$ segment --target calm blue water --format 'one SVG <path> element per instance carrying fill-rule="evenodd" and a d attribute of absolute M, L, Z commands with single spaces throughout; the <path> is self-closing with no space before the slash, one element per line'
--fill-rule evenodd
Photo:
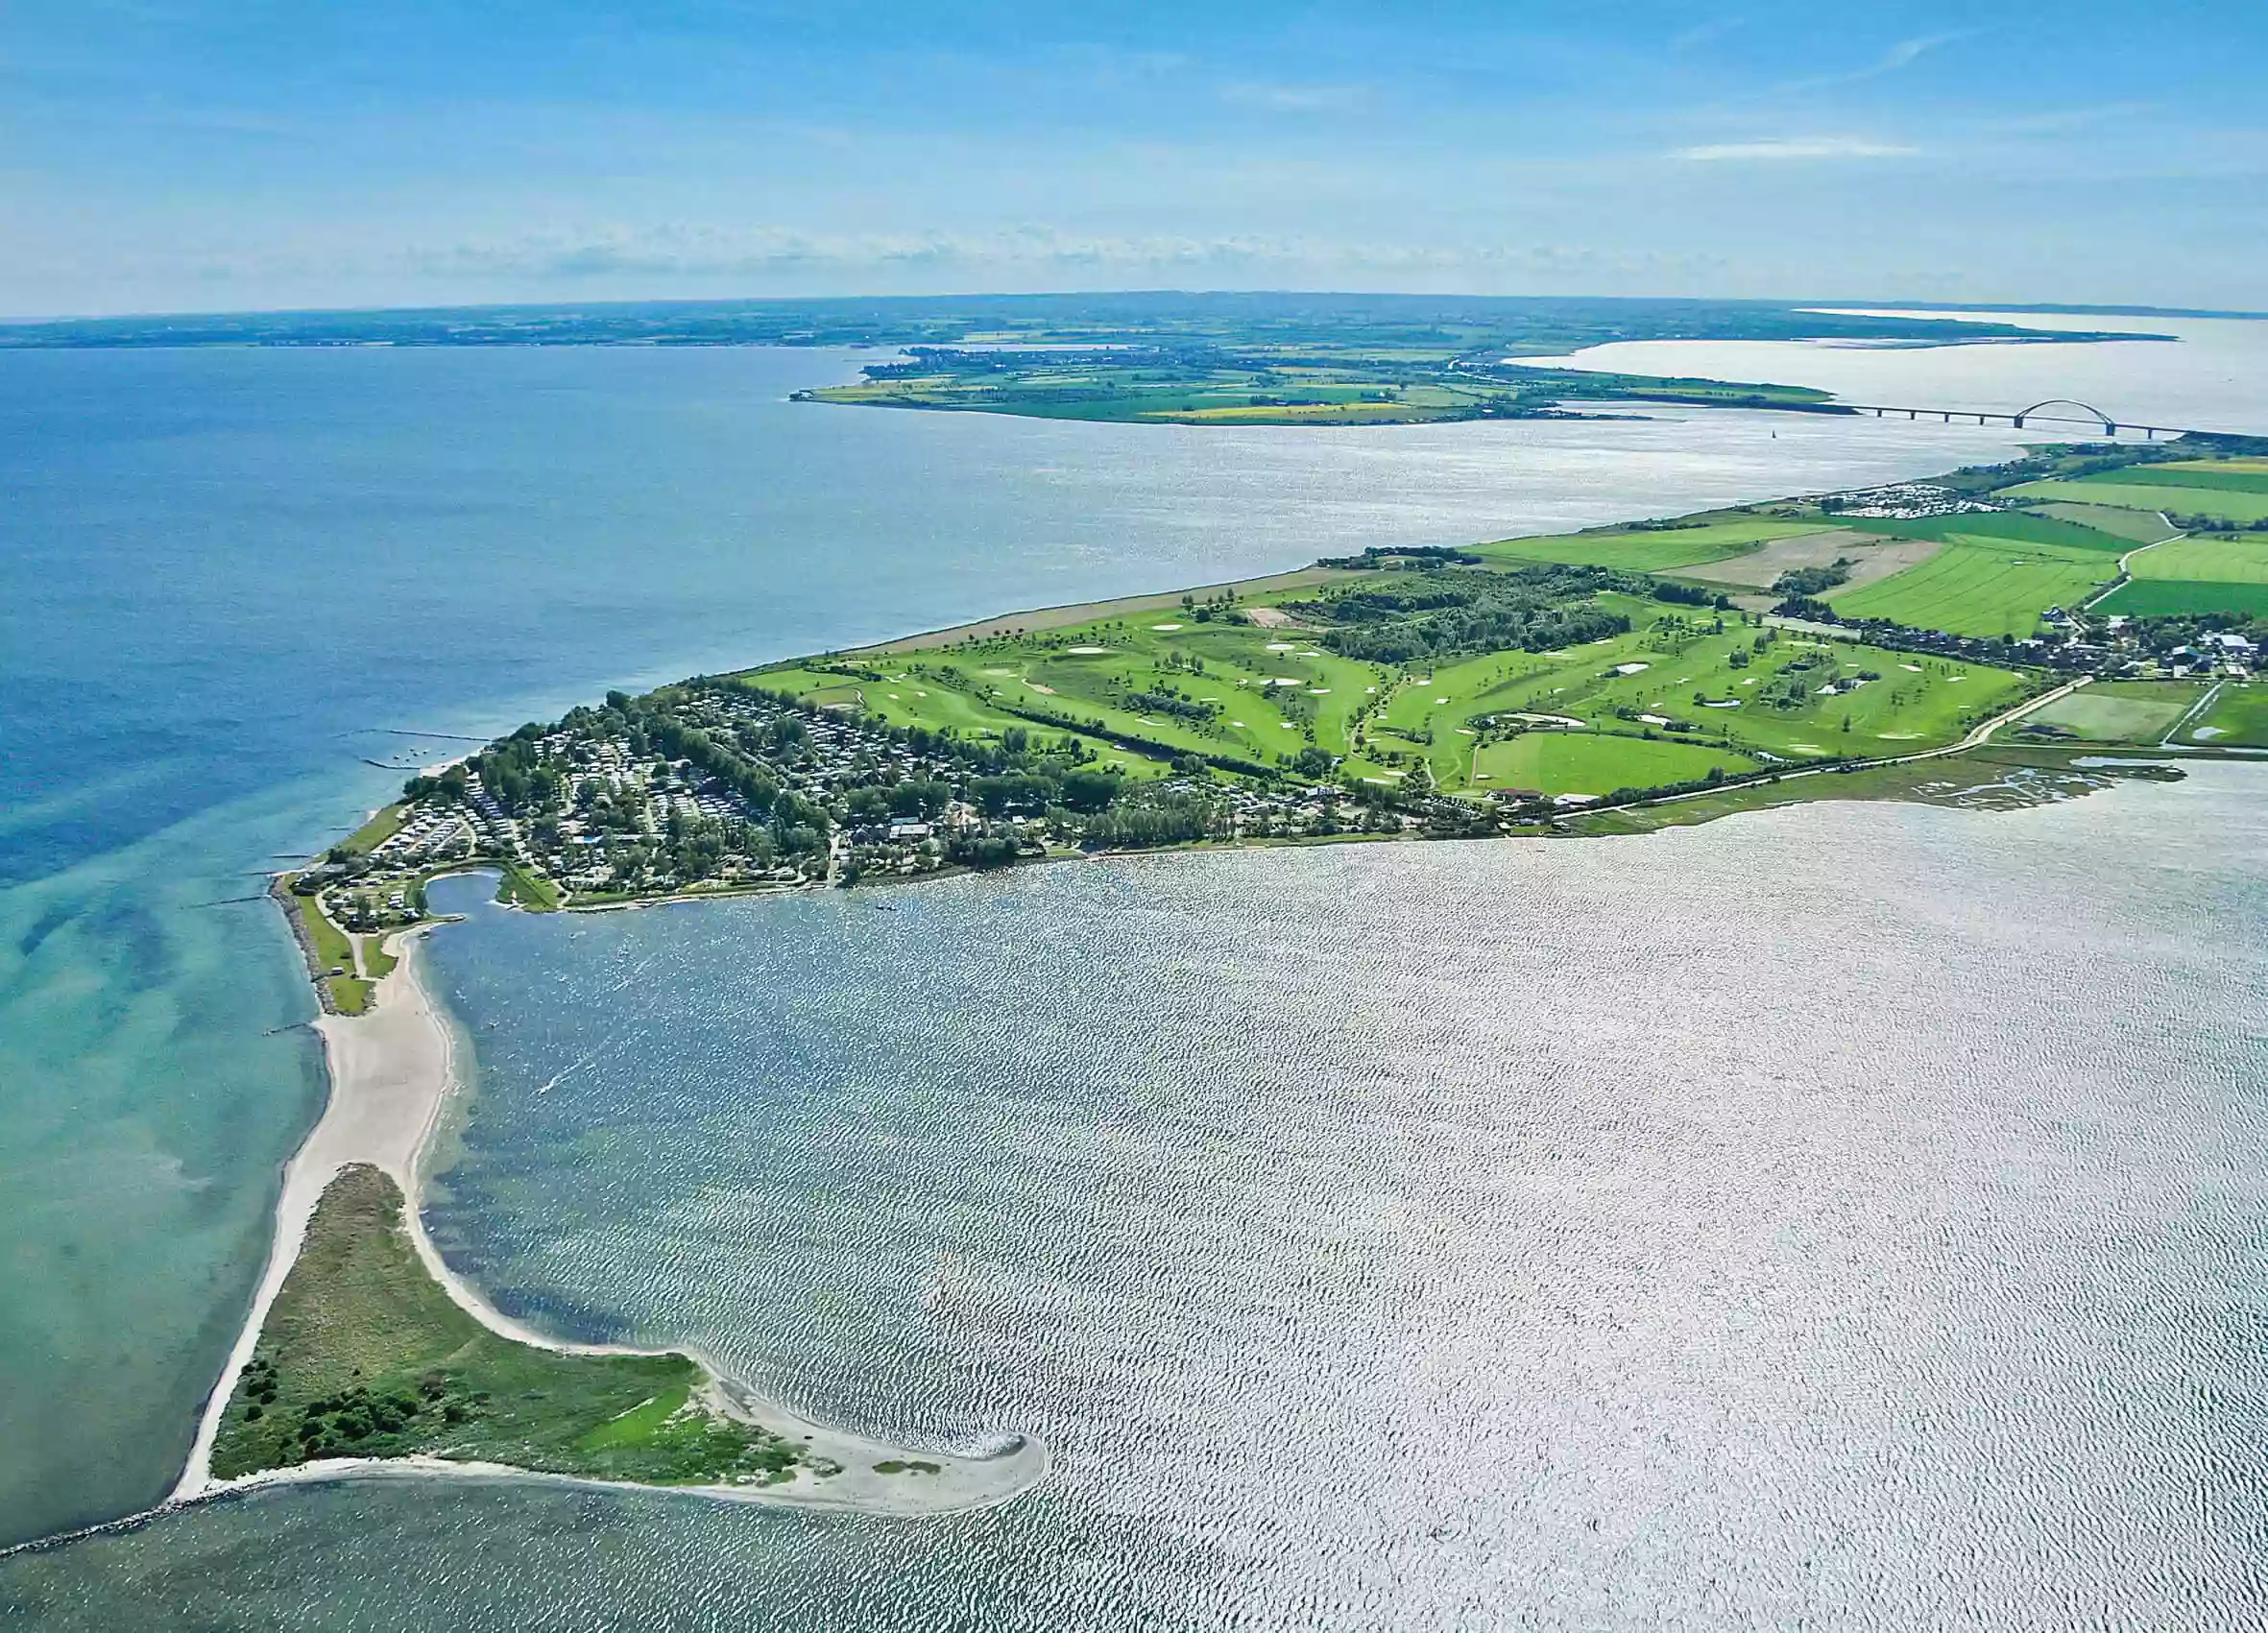
<path fill-rule="evenodd" d="M 167 1486 L 264 1253 L 275 1174 L 321 1096 L 305 992 L 256 875 L 349 827 L 399 778 L 360 762 L 450 750 L 443 732 L 487 733 L 603 690 L 997 611 L 1280 567 L 1373 541 L 1454 541 L 1932 470 L 2005 447 L 1998 432 L 1730 416 L 1649 422 L 1317 432 L 1107 427 L 796 407 L 784 395 L 852 366 L 817 353 L 524 350 L 11 354 L 0 361 L 0 1222 L 11 1257 L 0 1338 L 0 1538 L 126 1513 Z M 1318 1548 L 1433 1583 L 1440 1561 L 1347 1530 L 1348 1504 L 1385 1517 L 1406 1508 L 1410 1430 L 1364 1417 L 1382 1367 L 1425 1371 L 1434 1326 L 1391 1329 L 1432 1249 L 1399 1226 L 1445 1204 L 1412 1189 L 1433 1141 L 1472 1139 L 1478 1109 L 1442 1118 L 1394 1051 L 1408 1033 L 1512 1085 L 1532 1064 L 1456 1031 L 1470 995 L 1363 997 L 1364 961 L 1401 938 L 1448 969 L 1522 899 L 1508 850 L 1484 863 L 1392 860 L 1335 877 L 1305 858 L 1018 878 L 1007 897 L 846 923 L 832 903 L 601 922 L 531 942 L 518 920 L 467 930 L 447 965 L 495 1082 L 438 1226 L 498 1293 L 564 1328 L 696 1333 L 814 1408 L 943 1433 L 1001 1419 L 1079 1444 L 1074 1474 L 1028 1510 L 908 1533 L 504 1488 L 434 1503 L 426 1491 L 376 1487 L 235 1505 L 0 1569 L 34 1625 L 414 1626 L 413 1599 L 440 1625 L 594 1625 L 593 1579 L 554 1601 L 537 1562 L 577 1556 L 640 1608 L 618 1626 L 734 1625 L 804 1581 L 813 1624 L 960 1624 L 1120 1597 L 1169 1621 L 1376 1614 L 1379 1580 L 1303 1587 Z M 511 1093 L 521 1050 L 677 1035 L 691 1010 L 552 1011 L 546 994 L 670 949 L 677 935 L 733 935 L 770 984 L 694 998 L 776 1023 L 697 1045 L 765 1060 L 763 1079 L 686 1076 L 670 1090 L 706 1154 L 637 1112 L 642 1079 L 602 1049 L 545 1095 Z M 1310 1317 L 1319 1285 L 1351 1394 L 1270 1365 L 1267 1338 Z M 1119 1173 L 1103 1157 L 1140 1137 L 1126 1084 L 1160 1107 L 1198 1104 L 1189 1150 Z M 1217 1362 L 1291 1428 L 1292 1450 L 1252 1460 L 1247 1427 L 1175 1356 Z M 1132 1008 L 1069 976 L 1112 963 L 1114 937 L 1207 989 L 1155 986 Z M 905 1329 L 903 1292 L 965 1279 L 972 1348 Z M 1348 905 L 1404 900 L 1393 868 L 1448 869 L 1408 928 Z M 986 1253 L 996 1213 L 1027 1237 L 1004 1284 Z M 1384 1179 L 1332 1165 L 1335 1144 L 1404 1154 Z M 1310 1266 L 1309 1280 L 1242 1282 L 1242 1263 L 1279 1252 Z M 1161 1456 L 1203 1501 L 1158 1521 Z M 1344 1105 L 1325 1067 L 1394 1091 L 1381 1105 Z M 794 1121 L 720 1123 L 705 1096 L 751 1117 L 788 1094 Z M 1286 978 L 1252 987 L 1218 975 L 1223 949 Z M 1027 1213 L 1058 1189 L 1087 1203 L 1083 1225 Z M 2250 885 L 2214 876 L 2219 894 L 2184 911 L 2241 912 Z M 2251 1069 L 2232 1032 L 2214 1035 L 2216 1082 Z M 1220 938 L 1276 899 L 1263 945 Z M 1020 970 L 1061 999 L 1034 1012 L 1007 975 Z M 1267 1187 L 1213 1200 L 1246 1156 Z M 932 1087 L 912 1069 L 934 1052 L 966 1071 Z M 1833 941 L 1802 944 L 1824 978 L 1848 958 Z M 2200 939 L 2179 913 L 2151 932 L 2177 950 Z M 695 1559 L 718 1574 L 714 1592 L 679 1591 Z M 1782 936 L 1774 922 L 1732 919 L 1726 936 Z M 1257 1570 L 1273 1585 L 1246 1599 L 1223 1587 Z M 1267 1503 L 1238 1484 L 1283 1469 Z M 1044 1560 L 1050 1595 L 1017 1597 Z"/>
<path fill-rule="evenodd" d="M 836 896 L 559 921 L 486 909 L 469 883 L 449 902 L 473 916 L 433 942 L 435 977 L 478 1045 L 482 1081 L 435 1225 L 449 1253 L 510 1307 L 566 1334 L 698 1341 L 805 1408 L 899 1435 L 1036 1430 L 1057 1454 L 1049 1483 L 1004 1510 L 917 1525 L 496 1486 L 361 1485 L 246 1500 L 0 1567 L 0 1597 L 37 1625 L 423 1629 L 1245 1628 L 2255 1627 L 2268 1615 L 2268 1541 L 2260 1522 L 2268 1203 L 2268 770 L 2245 766 L 2017 815 L 1829 805 L 1637 840 L 1382 848 L 1082 864 L 905 891 L 889 915 Z"/>

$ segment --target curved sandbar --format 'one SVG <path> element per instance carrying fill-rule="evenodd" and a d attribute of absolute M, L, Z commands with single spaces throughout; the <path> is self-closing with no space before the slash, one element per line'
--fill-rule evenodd
<path fill-rule="evenodd" d="M 421 1157 L 454 1083 L 452 1034 L 419 977 L 419 936 L 403 936 L 398 964 L 381 980 L 370 1013 L 319 1019 L 332 1089 L 324 1116 L 286 1169 L 272 1252 L 250 1313 L 205 1410 L 190 1457 L 168 1502 L 181 1503 L 252 1486 L 391 1471 L 519 1477 L 696 1493 L 722 1499 L 912 1515 L 948 1512 L 998 1503 L 1028 1488 L 1046 1470 L 1045 1446 L 1026 1437 L 1004 1437 L 1000 1451 L 977 1456 L 889 1445 L 803 1419 L 762 1399 L 696 1352 L 562 1343 L 505 1316 L 449 1270 L 422 1230 L 416 1206 Z M 311 1455 L 226 1478 L 214 1477 L 215 1447 L 227 1423 L 241 1439 L 259 1413 L 249 1402 L 248 1372 L 274 1365 L 256 1357 L 323 1208 L 350 1209 L 358 1192 L 367 1211 L 380 1206 L 431 1282 L 456 1309 L 449 1320 L 481 1330 L 480 1345 L 492 1354 L 523 1346 L 555 1357 L 650 1357 L 688 1373 L 672 1421 L 792 1452 L 794 1463 L 725 1483 L 628 1479 L 553 1467 L 528 1469 L 502 1458 L 448 1454 L 326 1455 L 333 1448 L 318 1440 Z M 360 1249 L 383 1256 L 389 1231 L 365 1231 Z M 438 1370 L 427 1377 L 436 1408 L 446 1389 Z M 629 1418 L 655 1405 L 642 1395 L 629 1400 Z"/>

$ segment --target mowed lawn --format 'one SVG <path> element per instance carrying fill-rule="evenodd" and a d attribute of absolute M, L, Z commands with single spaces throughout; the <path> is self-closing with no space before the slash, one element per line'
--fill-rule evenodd
<path fill-rule="evenodd" d="M 1476 789 L 1511 788 L 1534 790 L 1551 795 L 1578 793 L 1604 796 L 1626 788 L 1646 788 L 1703 780 L 1714 768 L 1729 777 L 1757 770 L 1761 761 L 1722 747 L 1588 732 L 1551 729 L 1529 732 L 1506 740 L 1491 742 L 1478 751 L 1471 780 Z"/>
<path fill-rule="evenodd" d="M 1500 654 L 1440 668 L 1397 686 L 1369 730 L 1373 748 L 1408 754 L 1421 749 L 1437 783 L 1444 788 L 1540 785 L 1533 781 L 1473 779 L 1475 749 L 1481 749 L 1480 769 L 1492 770 L 1486 721 L 1514 714 L 1573 721 L 1609 732 L 1653 732 L 1665 746 L 1792 763 L 1843 756 L 1902 753 L 1953 741 L 1970 725 L 2013 702 L 2024 683 L 2006 670 L 1767 630 L 1731 616 L 1716 634 L 1717 614 L 1609 595 L 1601 604 L 1632 617 L 1631 633 L 1556 654 Z M 1552 791 L 1596 791 L 1576 785 Z"/>
<path fill-rule="evenodd" d="M 1070 720 L 1103 756 L 1138 772 L 1159 771 L 1176 755 L 1218 756 L 1275 767 L 1310 746 L 1337 755 L 1347 752 L 1351 721 L 1385 677 L 1376 666 L 1341 659 L 1314 644 L 1313 632 L 1261 628 L 1239 618 L 1196 619 L 1173 609 L 923 652 L 871 657 L 857 664 L 872 678 L 851 677 L 827 666 L 786 666 L 763 672 L 757 681 L 828 704 L 857 703 L 888 723 L 994 734 L 1018 727 L 1047 734 L 1062 732 Z"/>
<path fill-rule="evenodd" d="M 2156 745 L 2205 696 L 2206 686 L 2183 682 L 2111 682 L 2089 685 L 2026 716 L 2025 724 L 2060 727 L 2092 742 Z"/>
<path fill-rule="evenodd" d="M 2247 684 L 2225 684 L 2215 696 L 2212 706 L 2185 726 L 2181 734 L 2184 740 L 2218 746 L 2268 747 L 2268 684 L 2257 682 Z"/>
<path fill-rule="evenodd" d="M 1738 556 L 1774 539 L 1830 530 L 1826 524 L 1747 517 L 1688 527 L 1545 536 L 1498 541 L 1472 547 L 1477 554 L 1501 562 L 1533 562 L 1600 566 L 1634 572 L 1661 572 Z"/>
<path fill-rule="evenodd" d="M 1827 597 L 1837 612 L 1848 617 L 1887 619 L 1901 624 L 1972 636 L 2031 636 L 2048 607 L 2075 607 L 2116 577 L 2116 555 L 2103 550 L 1957 535 L 1944 548 L 1925 562 L 1875 584 Z"/>
<path fill-rule="evenodd" d="M 2242 525 L 2268 520 L 2268 492 L 2249 492 L 2217 487 L 2180 486 L 2135 481 L 2106 482 L 2085 479 L 2034 481 L 2007 491 L 2012 497 L 2098 504 L 2210 516 Z"/>

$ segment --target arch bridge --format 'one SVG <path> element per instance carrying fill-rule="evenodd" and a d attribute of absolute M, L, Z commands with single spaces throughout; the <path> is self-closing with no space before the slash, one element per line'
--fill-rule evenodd
<path fill-rule="evenodd" d="M 2122 423 L 2093 405 L 2066 397 L 2041 400 L 2015 413 L 1836 402 L 1822 405 L 1829 412 L 1839 409 L 1857 414 L 1870 414 L 1878 418 L 1903 417 L 1911 420 L 1939 420 L 1945 423 L 2008 424 L 2019 430 L 2036 420 L 2057 425 L 2084 424 L 2100 428 L 2102 435 L 2114 436 L 2121 432 L 2139 433 L 2150 439 L 2196 434 L 2214 435 L 2186 428 Z M 2078 411 L 2074 413 L 2044 413 L 2050 409 Z"/>

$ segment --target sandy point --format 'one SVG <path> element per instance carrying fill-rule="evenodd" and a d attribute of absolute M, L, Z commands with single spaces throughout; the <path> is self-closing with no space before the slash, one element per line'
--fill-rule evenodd
<path fill-rule="evenodd" d="M 806 1420 L 761 1398 L 694 1348 L 677 1345 L 672 1352 L 559 1342 L 498 1310 L 446 1264 L 422 1227 L 419 1165 L 456 1083 L 455 1035 L 421 977 L 425 925 L 395 937 L 398 963 L 376 985 L 371 1008 L 361 1016 L 323 1015 L 313 1022 L 323 1041 L 329 1091 L 323 1116 L 285 1168 L 269 1257 L 245 1322 L 204 1409 L 190 1455 L 167 1502 L 175 1505 L 258 1487 L 392 1472 L 558 1479 L 569 1477 L 428 1457 L 325 1462 L 220 1481 L 211 1477 L 211 1455 L 224 1412 L 302 1244 L 316 1206 L 332 1178 L 348 1165 L 368 1164 L 384 1170 L 402 1189 L 408 1233 L 422 1264 L 458 1306 L 505 1337 L 567 1354 L 688 1354 L 711 1376 L 707 1389 L 716 1410 L 769 1429 L 840 1471 L 822 1477 L 806 1465 L 779 1484 L 743 1487 L 639 1487 L 741 1501 L 905 1515 L 953 1513 L 1004 1502 L 1036 1483 L 1048 1470 L 1048 1449 L 1034 1437 L 1004 1434 L 983 1446 L 956 1451 L 882 1442 Z M 573 1479 L 571 1484 L 605 1485 L 621 1482 Z"/>

